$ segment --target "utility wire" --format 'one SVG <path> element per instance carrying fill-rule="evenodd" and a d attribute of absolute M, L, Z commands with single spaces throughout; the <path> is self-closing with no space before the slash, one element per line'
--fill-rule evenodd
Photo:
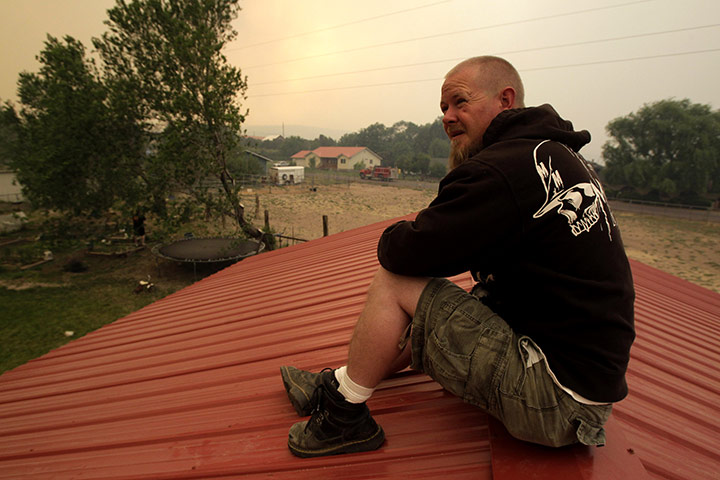
<path fill-rule="evenodd" d="M 506 55 L 562 48 L 604 43 L 616 41 L 648 37 L 712 28 L 720 27 L 720 23 L 691 27 L 640 34 L 629 35 L 577 42 L 568 43 L 501 52 L 497 52 L 496 55 Z M 257 86 L 306 80 L 363 73 L 367 73 L 381 71 L 420 66 L 464 60 L 465 56 L 460 58 L 453 58 L 406 64 L 334 73 L 322 74 L 310 76 L 293 78 L 284 80 L 273 80 L 264 82 L 254 83 L 253 86 Z"/>
<path fill-rule="evenodd" d="M 430 79 L 415 80 L 399 81 L 383 83 L 358 85 L 350 86 L 326 88 L 320 89 L 299 91 L 252 95 L 248 95 L 247 98 L 252 98 L 272 96 L 287 95 L 300 94 L 315 93 L 333 91 L 346 90 L 362 88 L 366 88 L 384 86 L 391 86 L 414 83 L 419 83 L 440 80 L 437 78 L 428 78 Z"/>
<path fill-rule="evenodd" d="M 243 67 L 245 70 L 296 62 L 311 59 L 340 54 L 394 45 L 447 36 L 457 35 L 484 30 L 535 22 L 552 19 L 623 7 L 638 4 L 652 2 L 657 0 L 638 0 L 636 1 L 608 6 L 598 7 L 557 14 L 549 15 L 527 19 L 484 26 L 467 29 L 424 36 L 364 46 L 307 56 L 281 61 Z"/>
<path fill-rule="evenodd" d="M 634 61 L 673 57 L 708 53 L 719 52 L 720 48 L 709 49 L 647 56 L 634 57 L 622 59 L 608 60 L 560 65 L 522 69 L 519 71 L 523 72 L 547 70 L 590 66 L 617 63 L 622 63 Z M 317 89 L 300 91 L 271 93 L 266 94 L 248 95 L 247 98 L 253 98 L 315 93 L 366 88 L 401 85 L 405 84 L 420 83 L 443 80 L 440 78 L 428 78 L 424 79 L 391 82 L 372 84 L 367 84 L 348 86 Z"/>
<path fill-rule="evenodd" d="M 714 48 L 712 49 L 698 50 L 686 52 L 682 52 L 634 57 L 624 59 L 608 60 L 561 65 L 523 69 L 524 72 L 533 71 L 548 70 L 566 68 L 591 66 L 598 65 L 616 63 L 623 63 L 641 60 L 646 60 L 673 57 L 709 53 L 720 52 L 720 48 Z"/>
<path fill-rule="evenodd" d="M 296 34 L 271 40 L 227 49 L 226 51 L 236 51 L 279 42 L 313 34 L 337 29 L 387 17 L 406 13 L 434 6 L 452 1 L 453 0 L 443 0 L 437 2 L 397 11 L 379 15 L 345 23 L 309 31 Z"/>

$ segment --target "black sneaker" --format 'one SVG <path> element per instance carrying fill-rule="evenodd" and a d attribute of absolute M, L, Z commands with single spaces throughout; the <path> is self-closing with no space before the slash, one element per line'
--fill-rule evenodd
<path fill-rule="evenodd" d="M 347 402 L 337 390 L 337 383 L 333 375 L 323 375 L 323 380 L 314 391 L 311 403 L 315 405 L 312 416 L 309 420 L 297 423 L 290 428 L 288 446 L 293 455 L 305 458 L 369 451 L 377 449 L 384 443 L 384 431 L 373 419 L 366 404 L 354 404 Z"/>
<path fill-rule="evenodd" d="M 289 399 L 299 416 L 309 416 L 312 412 L 314 406 L 311 402 L 315 389 L 322 383 L 322 376 L 327 372 L 333 372 L 335 371 L 327 367 L 318 373 L 314 373 L 296 368 L 291 366 L 282 366 L 280 369 L 283 382 L 285 388 Z"/>

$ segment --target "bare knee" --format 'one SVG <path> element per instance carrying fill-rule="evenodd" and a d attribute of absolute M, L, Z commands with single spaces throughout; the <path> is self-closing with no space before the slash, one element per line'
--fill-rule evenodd
<path fill-rule="evenodd" d="M 369 295 L 369 302 L 374 298 L 381 298 L 399 305 L 410 317 L 414 316 L 416 306 L 422 292 L 430 279 L 426 277 L 414 277 L 399 275 L 393 273 L 380 266 L 370 286 Z"/>

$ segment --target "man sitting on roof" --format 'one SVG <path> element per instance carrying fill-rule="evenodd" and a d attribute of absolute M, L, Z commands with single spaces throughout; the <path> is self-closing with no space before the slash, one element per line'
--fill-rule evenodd
<path fill-rule="evenodd" d="M 451 141 L 450 171 L 440 184 L 438 195 L 413 221 L 402 221 L 385 229 L 378 246 L 379 267 L 350 343 L 347 367 L 315 373 L 282 366 L 281 373 L 289 397 L 299 415 L 312 415 L 311 419 L 295 424 L 289 431 L 289 449 L 297 456 L 310 457 L 378 449 L 384 441 L 384 432 L 373 419 L 365 403 L 384 377 L 407 366 L 425 372 L 449 391 L 499 419 L 515 438 L 550 446 L 574 444 L 601 445 L 606 441 L 603 427 L 614 403 L 627 396 L 625 373 L 634 336 L 633 315 L 634 292 L 630 269 L 617 225 L 595 172 L 577 151 L 591 140 L 588 131 L 577 131 L 549 105 L 525 108 L 523 86 L 517 71 L 506 61 L 496 57 L 476 57 L 460 63 L 447 74 L 440 94 L 444 128 Z M 444 278 L 469 271 L 478 282 L 470 294 Z"/>

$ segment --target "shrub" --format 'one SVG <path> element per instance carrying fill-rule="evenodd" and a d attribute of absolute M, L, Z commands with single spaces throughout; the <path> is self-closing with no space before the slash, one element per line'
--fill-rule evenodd
<path fill-rule="evenodd" d="M 74 258 L 67 261 L 62 267 L 63 271 L 67 272 L 76 273 L 80 273 L 84 272 L 88 270 L 88 266 L 83 262 L 78 259 Z"/>

